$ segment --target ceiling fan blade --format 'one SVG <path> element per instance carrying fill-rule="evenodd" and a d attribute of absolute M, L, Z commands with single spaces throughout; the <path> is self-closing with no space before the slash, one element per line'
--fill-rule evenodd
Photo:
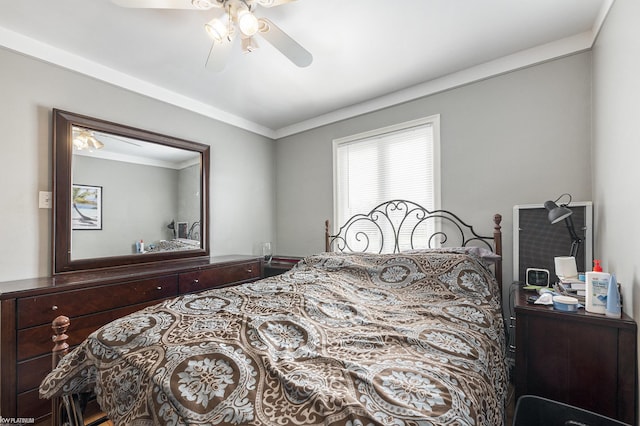
<path fill-rule="evenodd" d="M 267 19 L 263 18 L 259 18 L 258 20 L 260 24 L 259 31 L 260 35 L 264 38 L 278 50 L 296 65 L 300 67 L 305 67 L 311 64 L 313 60 L 312 54 L 304 48 L 273 23 Z"/>
<path fill-rule="evenodd" d="M 263 7 L 269 8 L 270 7 L 279 6 L 279 5 L 291 2 L 296 0 L 257 0 L 256 3 Z"/>
<path fill-rule="evenodd" d="M 227 38 L 223 43 L 219 43 L 213 42 L 205 66 L 207 70 L 214 72 L 221 72 L 225 67 L 231 55 L 231 53 L 234 47 L 236 38 L 230 42 Z"/>
<path fill-rule="evenodd" d="M 181 9 L 202 10 L 206 10 L 215 7 L 221 7 L 219 3 L 215 0 L 137 0 L 111 0 L 111 2 L 121 7 L 134 8 L 146 8 L 169 9 Z"/>

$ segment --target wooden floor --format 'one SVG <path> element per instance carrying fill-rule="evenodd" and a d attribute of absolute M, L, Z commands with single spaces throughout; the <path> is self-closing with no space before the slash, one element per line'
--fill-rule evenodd
<path fill-rule="evenodd" d="M 102 413 L 100 413 L 85 419 L 85 424 L 89 424 L 96 420 L 100 419 L 102 417 Z M 109 420 L 100 423 L 95 426 L 114 426 L 113 422 Z"/>
<path fill-rule="evenodd" d="M 84 420 L 84 424 L 90 424 L 93 422 L 98 420 L 103 417 L 103 413 L 99 411 L 99 407 L 97 405 L 94 400 L 88 408 L 91 411 L 86 416 Z M 33 426 L 51 426 L 52 420 L 49 418 L 45 420 L 37 423 Z M 95 426 L 114 426 L 113 422 L 109 420 L 96 424 Z"/>

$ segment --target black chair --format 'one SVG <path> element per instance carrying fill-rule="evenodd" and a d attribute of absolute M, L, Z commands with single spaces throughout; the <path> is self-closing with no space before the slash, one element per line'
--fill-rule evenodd
<path fill-rule="evenodd" d="M 513 422 L 513 426 L 631 426 L 617 420 L 579 408 L 533 395 L 525 395 L 520 397 L 516 405 Z"/>

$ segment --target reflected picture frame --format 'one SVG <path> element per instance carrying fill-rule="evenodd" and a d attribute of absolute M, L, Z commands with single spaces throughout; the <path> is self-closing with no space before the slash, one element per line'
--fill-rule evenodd
<path fill-rule="evenodd" d="M 72 200 L 71 213 L 72 230 L 102 230 L 102 187 L 100 186 L 73 184 L 71 202 Z"/>

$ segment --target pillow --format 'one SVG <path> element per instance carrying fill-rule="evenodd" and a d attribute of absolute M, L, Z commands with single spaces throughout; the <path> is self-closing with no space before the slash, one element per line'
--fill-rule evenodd
<path fill-rule="evenodd" d="M 482 259 L 487 262 L 491 263 L 495 263 L 496 261 L 501 260 L 501 255 L 496 254 L 488 248 L 480 247 L 462 247 L 466 250 L 465 252 L 469 254 L 474 254 Z"/>
<path fill-rule="evenodd" d="M 434 249 L 415 249 L 404 251 L 402 252 L 410 254 L 412 253 L 429 252 L 445 252 L 453 253 L 468 254 L 476 257 L 481 259 L 487 263 L 494 263 L 502 258 L 500 255 L 496 254 L 488 248 L 472 246 L 468 246 L 466 247 L 445 247 Z"/>

